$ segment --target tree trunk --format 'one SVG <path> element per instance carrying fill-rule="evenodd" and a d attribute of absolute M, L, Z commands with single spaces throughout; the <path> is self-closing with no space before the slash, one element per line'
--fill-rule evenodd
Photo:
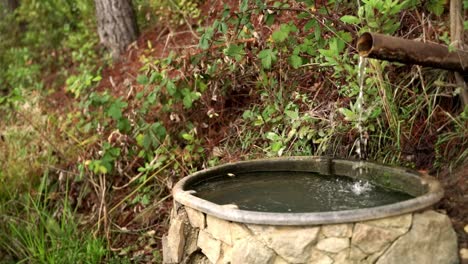
<path fill-rule="evenodd" d="M 7 9 L 9 12 L 13 12 L 19 5 L 19 1 L 17 0 L 6 0 L 6 5 L 5 5 Z"/>
<path fill-rule="evenodd" d="M 118 59 L 128 45 L 134 41 L 135 41 L 138 35 L 138 30 L 135 13 L 132 4 L 131 0 L 95 0 L 96 12 L 98 28 L 98 33 L 102 44 L 110 50 L 114 59 Z"/>
<path fill-rule="evenodd" d="M 464 13 L 462 0 L 450 0 L 450 28 L 451 42 L 454 47 L 463 50 L 464 48 L 464 40 L 463 42 L 464 29 L 463 20 L 464 22 L 463 13 Z M 460 94 L 461 100 L 464 106 L 468 105 L 468 86 L 463 77 L 459 72 L 454 72 L 457 85 L 461 88 Z"/>

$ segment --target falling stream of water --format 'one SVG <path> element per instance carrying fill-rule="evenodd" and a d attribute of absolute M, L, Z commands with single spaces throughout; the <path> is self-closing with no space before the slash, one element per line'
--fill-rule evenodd
<path fill-rule="evenodd" d="M 364 89 L 365 71 L 367 62 L 367 58 L 360 56 L 359 59 L 358 70 L 359 94 L 356 103 L 356 109 L 358 113 L 357 127 L 359 132 L 359 139 L 356 146 L 356 152 L 361 160 L 365 159 L 365 157 L 367 150 L 367 137 L 365 136 L 365 132 L 363 126 L 364 117 L 363 116 L 365 110 L 364 107 Z"/>

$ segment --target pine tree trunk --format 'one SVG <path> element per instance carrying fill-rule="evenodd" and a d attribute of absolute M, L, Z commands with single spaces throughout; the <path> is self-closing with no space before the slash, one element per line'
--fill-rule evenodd
<path fill-rule="evenodd" d="M 13 12 L 19 5 L 19 4 L 18 0 L 8 0 L 4 1 L 6 2 L 6 7 L 9 12 Z"/>
<path fill-rule="evenodd" d="M 114 59 L 118 59 L 128 45 L 134 41 L 135 41 L 138 35 L 138 29 L 136 19 L 131 0 L 95 0 L 96 12 L 98 27 L 98 33 L 102 44 L 110 50 Z"/>

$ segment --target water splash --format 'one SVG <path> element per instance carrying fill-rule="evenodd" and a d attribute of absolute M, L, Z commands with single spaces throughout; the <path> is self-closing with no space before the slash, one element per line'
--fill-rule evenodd
<path fill-rule="evenodd" d="M 359 139 L 356 145 L 356 152 L 361 160 L 365 159 L 365 155 L 367 152 L 367 137 L 365 136 L 365 132 L 363 126 L 364 119 L 363 115 L 365 110 L 364 107 L 364 89 L 365 71 L 367 63 L 367 58 L 360 56 L 359 58 L 358 71 L 359 93 L 356 103 L 356 109 L 358 113 L 358 119 L 357 126 L 359 134 Z"/>
<path fill-rule="evenodd" d="M 351 191 L 358 196 L 366 193 L 371 191 L 373 189 L 374 185 L 366 181 L 358 181 L 351 185 Z"/>

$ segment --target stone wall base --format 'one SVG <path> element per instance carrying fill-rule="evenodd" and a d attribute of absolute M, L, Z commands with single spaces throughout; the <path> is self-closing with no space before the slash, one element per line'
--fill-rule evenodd
<path fill-rule="evenodd" d="M 274 226 L 237 223 L 223 220 L 177 204 L 171 215 L 171 225 L 168 233 L 163 239 L 163 251 L 164 263 L 249 264 L 275 264 L 298 263 L 325 264 L 365 263 L 388 264 L 400 263 L 411 264 L 452 264 L 459 263 L 457 243 L 457 238 L 449 218 L 445 215 L 431 210 L 381 219 L 354 223 L 311 226 Z"/>

